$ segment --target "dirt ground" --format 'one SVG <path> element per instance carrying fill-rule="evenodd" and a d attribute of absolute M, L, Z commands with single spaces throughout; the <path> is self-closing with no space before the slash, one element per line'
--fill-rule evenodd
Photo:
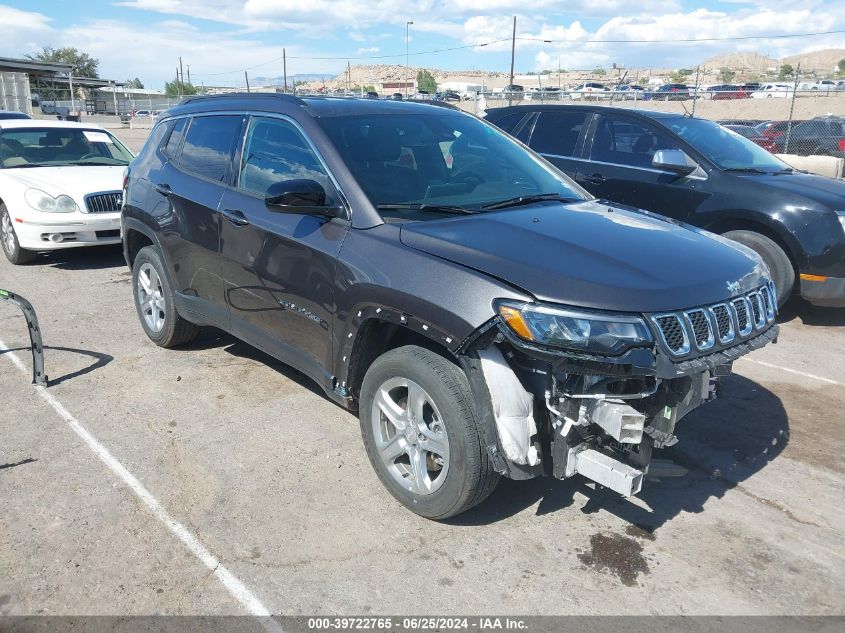
<path fill-rule="evenodd" d="M 0 286 L 25 295 L 36 307 L 42 326 L 51 386 L 45 392 L 30 385 L 26 327 L 16 308 L 0 303 L 0 614 L 256 614 L 452 614 L 842 614 L 845 603 L 843 412 L 845 408 L 845 311 L 796 307 L 781 316 L 781 341 L 737 362 L 720 399 L 694 412 L 680 425 L 680 444 L 664 452 L 640 496 L 626 501 L 581 479 L 503 482 L 491 498 L 469 513 L 443 524 L 425 520 L 403 510 L 381 486 L 364 455 L 357 419 L 328 400 L 307 378 L 227 335 L 211 329 L 186 349 L 162 350 L 146 340 L 133 307 L 130 274 L 117 247 L 102 247 L 44 255 L 33 265 L 16 268 L 0 260 Z M 142 138 L 118 132 L 135 149 Z"/>

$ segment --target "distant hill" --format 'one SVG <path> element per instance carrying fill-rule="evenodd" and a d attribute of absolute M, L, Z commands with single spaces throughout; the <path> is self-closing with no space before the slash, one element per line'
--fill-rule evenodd
<path fill-rule="evenodd" d="M 704 61 L 701 65 L 707 69 L 718 70 L 724 68 L 735 70 L 751 70 L 761 72 L 771 68 L 779 67 L 780 63 L 778 60 L 757 53 L 747 52 L 740 52 L 714 56 Z"/>
<path fill-rule="evenodd" d="M 784 58 L 782 63 L 787 63 L 795 67 L 800 63 L 802 71 L 813 71 L 821 73 L 830 73 L 836 68 L 839 61 L 845 58 L 845 49 L 822 49 L 824 50 L 813 51 Z"/>

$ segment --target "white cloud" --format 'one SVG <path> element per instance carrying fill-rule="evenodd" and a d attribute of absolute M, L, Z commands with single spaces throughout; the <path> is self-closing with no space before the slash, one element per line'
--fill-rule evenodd
<path fill-rule="evenodd" d="M 40 13 L 25 11 L 4 5 L 0 5 L 0 24 L 3 28 L 3 37 L 10 37 L 15 35 L 15 32 L 23 30 L 28 32 L 49 30 L 52 19 Z"/>
<path fill-rule="evenodd" d="M 379 52 L 381 48 L 377 47 L 368 47 L 364 48 L 358 48 L 356 52 L 357 55 L 371 55 Z"/>

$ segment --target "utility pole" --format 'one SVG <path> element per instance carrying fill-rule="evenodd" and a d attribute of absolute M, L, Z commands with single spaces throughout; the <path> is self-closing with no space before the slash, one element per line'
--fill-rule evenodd
<path fill-rule="evenodd" d="M 287 49 L 283 48 L 283 65 L 284 87 L 284 92 L 287 93 L 287 81 L 286 58 L 286 50 Z"/>
<path fill-rule="evenodd" d="M 188 85 L 192 85 L 190 73 L 190 65 L 187 65 L 187 71 L 188 79 L 187 81 Z"/>
<path fill-rule="evenodd" d="M 513 16 L 513 21 L 512 44 L 512 50 L 510 72 L 510 85 L 513 86 L 514 80 L 514 71 L 515 49 L 515 44 L 516 22 L 516 16 Z M 513 90 L 511 87 L 511 93 Z"/>
<path fill-rule="evenodd" d="M 413 21 L 406 21 L 406 62 L 405 85 L 405 97 L 407 100 L 408 94 L 409 72 L 409 26 L 413 24 Z"/>
<path fill-rule="evenodd" d="M 184 93 L 184 75 L 181 56 L 179 58 L 179 65 L 180 87 L 182 88 L 179 93 Z"/>
<path fill-rule="evenodd" d="M 251 92 L 249 83 L 248 74 L 246 70 L 244 72 L 246 84 L 247 91 L 248 93 Z"/>
<path fill-rule="evenodd" d="M 346 93 L 350 92 L 351 78 L 351 69 L 350 62 L 348 59 L 347 64 L 347 68 Z"/>
<path fill-rule="evenodd" d="M 182 97 L 182 91 L 180 79 L 179 74 L 179 68 L 177 65 L 176 70 L 176 80 L 175 78 L 177 93 L 180 98 Z"/>

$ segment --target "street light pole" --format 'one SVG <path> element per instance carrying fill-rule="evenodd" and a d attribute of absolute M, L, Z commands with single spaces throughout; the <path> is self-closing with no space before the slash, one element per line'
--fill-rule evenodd
<path fill-rule="evenodd" d="M 408 94 L 409 72 L 409 26 L 413 24 L 413 21 L 406 21 L 406 62 L 405 85 L 405 97 L 407 100 Z"/>

